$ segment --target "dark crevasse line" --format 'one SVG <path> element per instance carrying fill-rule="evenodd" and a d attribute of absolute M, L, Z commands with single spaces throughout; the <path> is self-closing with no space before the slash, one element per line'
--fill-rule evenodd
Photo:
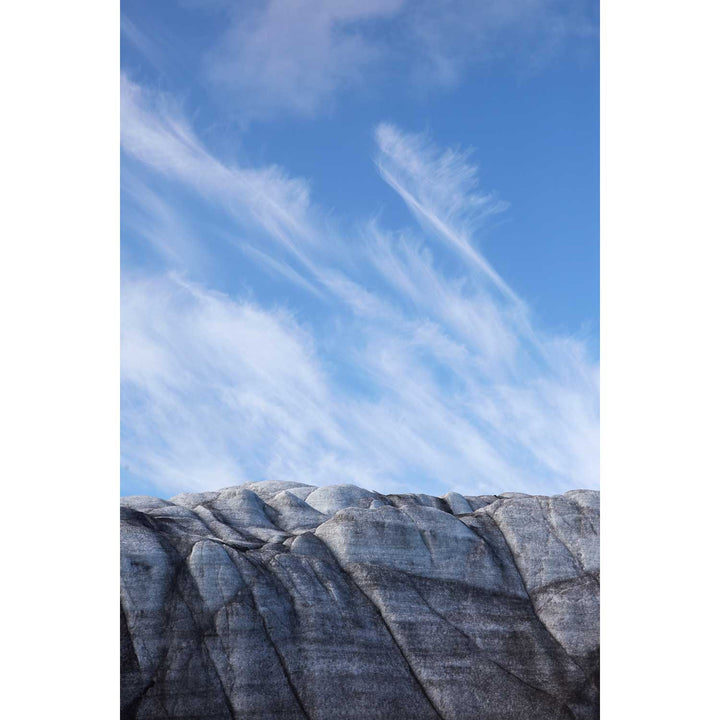
<path fill-rule="evenodd" d="M 586 571 L 583 565 L 575 554 L 560 535 L 555 525 L 553 524 L 548 515 L 548 510 L 543 504 L 540 498 L 536 497 L 535 499 L 549 532 L 555 540 L 563 546 L 574 564 L 579 576 L 584 575 Z"/>
<path fill-rule="evenodd" d="M 133 698 L 128 707 L 133 707 L 135 714 L 139 709 L 143 700 L 151 688 L 156 684 L 158 674 L 167 660 L 170 647 L 170 642 L 167 636 L 168 622 L 173 604 L 176 600 L 177 586 L 177 580 L 183 570 L 185 559 L 165 532 L 158 525 L 152 517 L 143 512 L 122 508 L 121 510 L 132 514 L 124 520 L 131 526 L 139 526 L 152 533 L 165 553 L 171 565 L 171 574 L 163 590 L 163 600 L 160 610 L 161 615 L 164 619 L 160 636 L 161 654 L 154 666 L 147 673 L 148 677 L 141 691 L 137 697 Z M 138 657 L 136 642 L 141 639 L 128 622 L 128 629 L 136 657 Z M 140 667 L 140 674 L 144 675 L 148 669 Z M 122 577 L 121 579 L 121 607 L 122 605 Z"/>
<path fill-rule="evenodd" d="M 499 600 L 488 607 L 497 629 L 475 628 L 474 618 L 485 611 L 485 598 L 460 591 L 459 607 L 450 590 L 438 587 L 430 581 L 441 581 L 444 553 L 433 559 L 437 532 L 442 535 L 444 526 L 431 525 L 427 537 L 416 516 L 404 510 L 404 502 L 394 505 L 418 530 L 423 545 L 412 543 L 417 562 L 425 563 L 424 552 L 428 552 L 436 567 L 432 572 L 414 574 L 412 561 L 407 569 L 385 568 L 382 557 L 366 565 L 362 547 L 345 570 L 329 545 L 309 529 L 307 535 L 317 539 L 330 558 L 317 556 L 311 546 L 299 548 L 297 558 L 307 557 L 299 572 L 289 558 L 297 552 L 291 543 L 299 537 L 294 531 L 284 544 L 290 555 L 276 543 L 257 539 L 255 548 L 230 542 L 226 530 L 234 536 L 251 532 L 253 528 L 237 528 L 212 514 L 216 527 L 208 527 L 209 518 L 198 518 L 213 537 L 202 537 L 181 517 L 154 517 L 133 509 L 125 521 L 145 527 L 156 540 L 140 538 L 139 560 L 153 542 L 160 542 L 166 554 L 170 552 L 168 575 L 158 586 L 152 606 L 162 625 L 145 620 L 132 629 L 131 614 L 124 619 L 132 650 L 126 653 L 123 720 L 147 715 L 156 718 L 176 717 L 183 712 L 183 696 L 195 705 L 194 717 L 204 717 L 200 698 L 212 699 L 213 717 L 222 718 L 227 711 L 234 720 L 246 720 L 246 706 L 256 718 L 319 720 L 333 717 L 334 707 L 326 702 L 328 695 L 321 663 L 340 651 L 343 657 L 354 657 L 355 650 L 366 651 L 376 658 L 371 662 L 397 691 L 386 696 L 400 702 L 391 711 L 383 702 L 377 707 L 388 709 L 388 718 L 433 717 L 439 720 L 452 717 L 463 718 L 465 706 L 455 693 L 474 690 L 478 703 L 474 713 L 480 717 L 530 717 L 522 703 L 538 702 L 538 710 L 556 704 L 546 717 L 588 719 L 596 703 L 594 673 L 580 665 L 558 638 L 565 637 L 561 628 L 557 638 L 549 628 L 555 626 L 555 616 L 546 604 L 553 599 L 553 582 L 528 592 L 542 547 L 527 548 L 518 540 L 510 542 L 522 521 L 537 524 L 541 539 L 554 538 L 549 547 L 559 564 L 575 576 L 557 586 L 559 597 L 580 580 L 582 603 L 594 598 L 599 581 L 596 574 L 586 572 L 578 557 L 585 557 L 587 546 L 594 563 L 595 498 L 580 498 L 590 506 L 576 502 L 582 521 L 579 526 L 573 513 L 556 514 L 566 510 L 564 504 L 554 509 L 536 497 L 537 509 L 524 517 L 522 512 L 496 518 L 490 511 L 482 513 L 488 524 L 464 521 L 475 513 L 450 513 L 484 543 L 483 563 L 487 563 L 488 582 L 480 582 L 492 594 L 517 600 L 509 605 Z M 233 615 L 217 619 L 214 587 L 190 570 L 185 550 L 201 539 L 221 545 L 243 580 L 243 589 L 218 596 Z M 520 646 L 529 652 L 542 651 L 541 666 L 520 661 L 504 643 L 494 644 L 490 633 L 503 631 L 524 633 Z M 351 627 L 363 628 L 363 644 L 347 643 L 347 637 L 360 637 L 358 630 L 327 635 L 331 654 L 326 654 L 322 632 L 327 620 L 333 626 L 337 603 L 339 618 L 358 619 Z M 127 583 L 138 588 L 151 575 L 142 567 L 127 568 Z M 313 668 L 317 658 L 318 670 L 309 676 L 303 666 L 303 654 L 320 647 L 320 655 L 307 655 L 305 659 Z M 443 672 L 445 660 L 461 660 L 462 672 Z M 275 712 L 264 704 L 276 696 L 281 698 L 282 712 Z M 146 555 L 155 573 L 162 568 L 159 556 Z M 135 668 L 131 655 L 139 666 L 136 644 L 144 654 L 146 666 Z M 386 578 L 384 570 L 398 571 L 407 580 Z M 248 669 L 251 677 L 269 680 L 260 688 L 256 681 L 244 680 Z M 272 688 L 271 696 L 262 697 L 262 687 Z M 583 626 L 570 625 L 570 631 L 583 633 Z M 417 628 L 408 612 L 418 614 Z M 260 656 L 263 670 L 254 675 Z M 278 606 L 271 600 L 272 593 L 278 593 Z M 342 678 L 342 664 L 337 664 L 338 677 Z M 150 690 L 147 707 L 142 703 Z M 502 689 L 495 699 L 495 688 Z M 343 696 L 346 707 L 350 696 Z M 362 532 L 362 523 L 354 531 Z M 311 639 L 304 639 L 309 629 Z"/>
<path fill-rule="evenodd" d="M 407 673 L 407 678 L 415 685 L 420 697 L 427 703 L 426 707 L 440 720 L 444 719 L 416 674 L 404 651 L 379 609 L 372 600 L 355 580 L 351 573 L 349 573 L 340 565 L 335 556 L 325 543 L 316 538 L 320 542 L 322 547 L 327 554 L 326 560 L 343 581 L 354 602 L 359 602 L 371 613 L 370 617 L 374 618 L 376 625 L 376 630 L 385 634 L 389 641 L 388 649 L 393 648 L 397 653 L 397 657 Z M 254 559 L 249 562 L 260 572 L 268 575 L 276 582 L 287 591 L 282 578 L 274 571 L 262 564 L 258 566 Z M 311 572 L 327 590 L 325 583 L 318 576 L 311 562 L 310 564 Z M 294 603 L 292 593 L 289 594 L 290 601 Z M 289 581 L 293 582 L 291 576 Z"/>
<path fill-rule="evenodd" d="M 134 720 L 144 696 L 152 685 L 154 681 L 153 675 L 143 683 L 142 673 L 133 643 L 132 636 L 128 628 L 125 610 L 121 599 L 121 720 Z M 127 686 L 133 679 L 134 674 L 135 684 L 139 683 L 139 689 L 132 693 Z"/>
<path fill-rule="evenodd" d="M 254 594 L 254 590 L 252 584 L 248 583 L 248 595 L 256 614 L 260 620 L 265 635 L 276 656 L 286 681 L 293 696 L 297 703 L 298 708 L 306 720 L 313 720 L 308 710 L 304 704 L 297 688 L 295 685 L 283 654 L 277 646 L 273 639 L 265 617 L 261 611 Z M 265 572 L 265 568 L 257 565 L 253 559 L 243 554 L 243 559 L 251 565 L 257 572 L 261 574 Z M 242 578 L 242 571 L 237 565 L 235 558 L 230 553 L 228 555 L 237 568 Z"/>
<path fill-rule="evenodd" d="M 203 626 L 207 624 L 203 616 L 199 621 L 194 609 L 194 603 L 189 600 L 180 589 L 179 593 L 187 608 L 194 625 L 202 634 L 202 644 L 205 655 L 213 669 L 231 718 L 236 720 L 236 717 L 232 701 L 225 686 L 222 675 L 213 657 L 213 653 L 207 642 L 207 639 L 203 630 Z M 208 609 L 202 598 L 202 594 L 191 572 L 190 573 L 187 565 L 192 549 L 185 559 L 185 571 L 183 575 L 187 581 L 195 590 L 196 598 L 199 604 L 206 610 Z"/>
<path fill-rule="evenodd" d="M 558 591 L 554 595 L 546 599 L 545 602 L 539 602 L 537 605 L 538 612 L 542 611 L 551 600 L 561 597 L 568 591 L 576 588 L 578 584 L 585 580 L 589 580 L 595 585 L 599 585 L 599 579 L 594 573 L 588 572 L 584 572 L 583 574 L 576 577 L 555 581 L 542 586 L 542 591 L 545 592 L 550 589 Z"/>
<path fill-rule="evenodd" d="M 206 661 L 203 666 L 209 671 L 211 667 L 222 696 L 224 704 L 231 719 L 235 720 L 236 716 L 229 696 L 226 689 L 219 669 L 212 656 L 212 652 L 207 645 L 204 628 L 209 624 L 204 615 L 198 616 L 195 610 L 196 606 L 206 608 L 204 601 L 196 582 L 189 569 L 189 559 L 195 546 L 196 542 L 213 541 L 212 539 L 200 537 L 195 541 L 191 541 L 181 556 L 179 549 L 173 546 L 169 539 L 165 538 L 175 554 L 182 557 L 179 563 L 172 584 L 172 599 L 176 608 L 178 603 L 182 603 L 192 623 L 193 634 L 198 643 L 198 647 Z M 168 658 L 170 647 L 169 643 L 165 653 L 164 661 Z M 185 662 L 191 662 L 189 656 Z M 167 623 L 171 628 L 173 623 Z M 158 673 L 163 664 L 158 667 Z"/>
<path fill-rule="evenodd" d="M 469 635 L 435 608 L 427 599 L 424 594 L 418 587 L 412 576 L 408 575 L 408 579 L 417 594 L 431 612 L 435 614 L 440 620 L 446 623 L 478 648 L 482 652 L 481 660 L 491 664 L 509 676 L 513 677 L 523 685 L 537 692 L 546 697 L 552 702 L 558 705 L 560 710 L 564 710 L 571 716 L 572 720 L 576 720 L 577 716 L 570 704 L 572 700 L 572 695 L 559 697 L 529 682 L 519 675 L 486 655 L 478 640 Z M 587 683 L 587 674 L 582 675 Z M 567 657 L 567 652 L 562 654 Z M 557 720 L 562 720 L 558 715 Z M 556 646 L 555 641 L 551 645 Z M 578 665 L 573 662 L 574 667 Z"/>
<path fill-rule="evenodd" d="M 411 676 L 439 720 L 446 720 L 442 714 L 418 676 L 401 644 L 392 629 L 390 623 L 386 620 L 380 607 L 376 604 L 372 598 L 355 579 L 351 573 L 344 569 L 330 547 L 324 541 L 323 544 L 334 559 L 340 569 L 349 580 L 350 582 L 367 601 L 374 610 L 383 627 L 384 627 L 403 660 Z"/>
<path fill-rule="evenodd" d="M 536 498 L 545 519 L 551 532 L 554 536 L 566 549 L 576 562 L 579 571 L 578 578 L 585 577 L 591 577 L 599 587 L 599 579 L 595 573 L 588 571 L 581 559 L 574 553 L 565 540 L 561 537 L 558 529 L 551 519 L 548 514 L 550 510 L 549 499 L 545 501 L 549 507 L 545 508 L 540 498 Z M 594 533 L 597 534 L 594 524 L 585 514 L 585 509 L 578 503 L 571 501 L 577 509 L 583 520 L 587 520 L 592 528 Z M 562 516 L 562 514 L 558 514 L 558 518 L 562 520 L 569 529 L 573 532 L 573 529 Z"/>
<path fill-rule="evenodd" d="M 502 567 L 503 563 L 503 560 L 498 550 L 490 539 L 484 535 L 480 528 L 476 524 L 469 522 L 464 522 L 462 518 L 459 518 L 461 522 L 473 532 L 484 544 L 491 555 L 496 566 Z M 477 519 L 474 513 L 462 517 Z M 487 512 L 482 515 L 487 517 Z M 497 527 L 496 523 L 493 524 Z"/>
<path fill-rule="evenodd" d="M 529 592 L 523 575 L 518 565 L 516 556 L 504 533 L 492 514 L 486 513 L 487 516 L 491 518 L 504 540 L 521 581 L 533 612 L 538 621 L 544 630 L 552 640 L 578 669 L 582 672 L 583 676 L 587 678 L 587 673 L 571 655 L 561 642 L 555 636 L 550 630 L 540 616 L 535 605 L 534 599 Z"/>
<path fill-rule="evenodd" d="M 555 703 L 562 704 L 566 701 L 540 688 L 533 685 L 505 667 L 485 655 L 484 650 L 477 640 L 469 635 L 435 608 L 428 600 L 419 588 L 414 580 L 413 576 L 400 570 L 396 571 L 405 576 L 415 592 L 425 605 L 440 621 L 445 623 L 456 631 L 473 645 L 483 652 L 482 660 L 491 663 L 502 671 L 513 677 L 529 688 L 550 698 Z"/>

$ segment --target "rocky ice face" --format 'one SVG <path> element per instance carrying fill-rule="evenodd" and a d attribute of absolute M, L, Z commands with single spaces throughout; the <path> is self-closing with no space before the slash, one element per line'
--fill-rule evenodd
<path fill-rule="evenodd" d="M 582 720 L 599 717 L 599 493 L 582 489 L 551 497 L 506 493 L 500 496 L 383 495 L 346 484 L 319 488 L 298 483 L 260 482 L 208 493 L 180 495 L 168 501 L 142 496 L 123 498 L 121 505 L 121 697 L 123 718 L 163 719 L 314 720 Z"/>

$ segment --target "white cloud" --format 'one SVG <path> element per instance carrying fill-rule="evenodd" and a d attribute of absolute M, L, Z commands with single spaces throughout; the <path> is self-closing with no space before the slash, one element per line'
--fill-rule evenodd
<path fill-rule="evenodd" d="M 126 167 L 122 173 L 121 188 L 123 197 L 122 218 L 124 228 L 141 237 L 170 264 L 178 268 L 192 267 L 196 269 L 207 262 L 203 247 L 191 231 L 186 217 L 160 193 L 156 192 L 141 172 L 136 172 Z"/>
<path fill-rule="evenodd" d="M 162 491 L 221 486 L 256 478 L 291 479 L 315 483 L 354 482 L 378 488 L 423 486 L 433 476 L 454 486 L 458 477 L 483 473 L 508 479 L 512 469 L 465 419 L 456 415 L 413 352 L 412 327 L 406 339 L 386 337 L 387 330 L 368 327 L 361 352 L 332 360 L 358 363 L 358 370 L 373 379 L 376 400 L 360 397 L 333 377 L 318 356 L 313 337 L 285 312 L 265 310 L 251 303 L 222 296 L 171 276 L 125 280 L 122 301 L 123 462 L 135 474 L 152 479 Z M 409 468 L 417 471 L 417 483 L 405 476 Z"/>
<path fill-rule="evenodd" d="M 231 88 L 241 94 L 242 106 L 246 112 L 262 114 L 276 109 L 289 110 L 305 115 L 313 113 L 323 103 L 327 102 L 337 88 L 359 82 L 367 68 L 379 59 L 381 49 L 366 37 L 361 28 L 362 23 L 393 16 L 400 8 L 405 0 L 306 0 L 290 3 L 279 0 L 269 0 L 250 9 L 239 8 L 225 36 L 211 54 L 209 64 L 211 78 L 224 88 Z"/>
<path fill-rule="evenodd" d="M 379 151 L 377 164 L 383 178 L 401 196 L 418 220 L 478 267 L 498 289 L 514 300 L 519 300 L 483 256 L 473 248 L 470 238 L 484 219 L 505 210 L 508 204 L 498 200 L 491 194 L 478 193 L 476 169 L 467 162 L 468 154 L 447 150 L 440 152 L 421 135 L 403 134 L 390 124 L 380 124 L 375 132 Z"/>
<path fill-rule="evenodd" d="M 281 243 L 298 257 L 302 256 L 301 245 L 311 237 L 308 216 L 308 187 L 305 181 L 289 177 L 276 166 L 254 169 L 242 168 L 223 163 L 207 151 L 190 126 L 177 105 L 170 96 L 147 91 L 130 80 L 123 73 L 121 80 L 121 147 L 126 154 L 163 175 L 186 184 L 208 199 L 218 204 L 244 226 L 263 230 L 267 237 Z"/>
<path fill-rule="evenodd" d="M 544 62 L 573 38 L 586 36 L 594 32 L 595 0 L 386 0 L 305 0 L 289 3 L 282 0 L 267 0 L 228 9 L 229 27 L 205 60 L 208 74 L 224 96 L 231 95 L 243 116 L 258 116 L 282 110 L 309 116 L 331 103 L 336 92 L 360 86 L 369 78 L 379 81 L 390 79 L 401 89 L 410 83 L 419 86 L 455 85 L 470 65 L 518 57 L 526 68 Z"/>
<path fill-rule="evenodd" d="M 276 457 L 287 457 L 307 473 L 307 457 L 340 440 L 339 433 L 326 409 L 333 406 L 310 338 L 286 312 L 265 310 L 249 302 L 237 301 L 171 276 L 128 279 L 123 282 L 122 311 L 123 461 L 136 473 L 153 479 L 162 488 L 223 486 L 263 474 Z"/>
<path fill-rule="evenodd" d="M 306 186 L 274 168 L 273 173 L 233 167 L 210 154 L 175 110 L 169 111 L 165 101 L 132 85 L 124 149 L 137 163 L 193 191 L 247 229 L 240 234 L 244 251 L 275 276 L 309 292 L 323 307 L 320 321 L 243 298 L 232 298 L 172 275 L 125 278 L 123 289 L 123 461 L 133 473 L 149 479 L 165 491 L 232 484 L 247 479 L 290 479 L 313 483 L 353 482 L 380 489 L 459 490 L 466 493 L 512 490 L 548 492 L 598 485 L 598 371 L 581 340 L 548 335 L 534 325 L 531 312 L 489 264 L 475 242 L 476 232 L 503 204 L 478 189 L 476 171 L 465 152 L 435 149 L 426 137 L 409 135 L 387 124 L 377 128 L 378 164 L 382 177 L 403 197 L 420 224 L 420 234 L 389 232 L 374 221 L 366 224 L 360 238 L 329 230 L 322 213 L 311 204 Z M 254 209 L 268 207 L 264 193 L 273 199 L 269 216 Z M 172 246 L 172 238 L 156 238 L 157 244 Z M 157 234 L 173 226 L 158 222 Z"/>

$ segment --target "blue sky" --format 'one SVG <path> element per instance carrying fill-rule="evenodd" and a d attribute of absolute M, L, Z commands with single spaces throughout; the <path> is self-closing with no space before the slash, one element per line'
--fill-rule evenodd
<path fill-rule="evenodd" d="M 147 3 L 123 0 L 121 26 L 122 493 L 169 495 L 263 479 L 285 479 L 317 484 L 351 482 L 382 491 L 487 493 L 508 490 L 548 493 L 598 485 L 599 143 L 597 4 L 559 0 L 425 0 L 171 1 Z"/>

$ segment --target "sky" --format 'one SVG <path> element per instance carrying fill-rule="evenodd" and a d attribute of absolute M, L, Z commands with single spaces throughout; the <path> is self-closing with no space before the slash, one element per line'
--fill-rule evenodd
<path fill-rule="evenodd" d="M 581 0 L 157 0 L 122 0 L 121 12 L 121 494 L 170 495 L 269 479 L 315 484 L 354 483 L 377 491 L 480 494 L 513 491 L 548 494 L 599 486 L 599 75 L 597 2 Z"/>

